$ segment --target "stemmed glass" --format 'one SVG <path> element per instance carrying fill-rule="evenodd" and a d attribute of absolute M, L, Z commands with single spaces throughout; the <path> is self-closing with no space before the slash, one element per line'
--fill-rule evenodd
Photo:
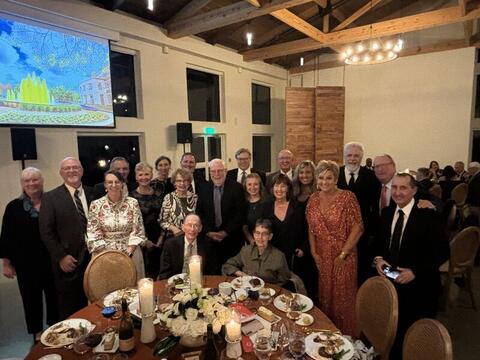
<path fill-rule="evenodd" d="M 113 329 L 111 321 L 111 319 L 115 314 L 117 310 L 115 306 L 106 306 L 102 309 L 101 313 L 103 317 L 107 319 L 107 328 L 105 329 L 106 331 L 109 330 Z"/>
<path fill-rule="evenodd" d="M 266 336 L 257 335 L 254 345 L 255 350 L 255 354 L 259 360 L 268 360 L 270 357 L 272 350 L 273 350 L 270 342 L 270 338 Z"/>
<path fill-rule="evenodd" d="M 289 341 L 289 349 L 290 353 L 294 356 L 295 359 L 300 359 L 305 354 L 306 348 L 305 343 L 305 339 L 304 335 L 299 332 L 293 331 L 294 332 L 290 332 Z"/>

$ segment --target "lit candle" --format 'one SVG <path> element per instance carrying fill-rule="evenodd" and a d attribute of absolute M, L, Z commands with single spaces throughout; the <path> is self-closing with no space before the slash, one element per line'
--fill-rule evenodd
<path fill-rule="evenodd" d="M 140 305 L 140 309 L 141 313 L 145 315 L 151 315 L 154 311 L 154 307 L 153 284 L 153 280 L 150 278 L 143 278 L 138 281 L 138 285 Z"/>
<path fill-rule="evenodd" d="M 196 284 L 200 286 L 202 285 L 202 280 L 201 259 L 202 261 L 201 256 L 197 255 L 194 255 L 190 257 L 189 262 L 189 273 L 191 285 Z"/>
<path fill-rule="evenodd" d="M 236 341 L 241 339 L 241 324 L 233 319 L 231 319 L 226 325 L 226 330 L 227 338 L 231 341 Z"/>

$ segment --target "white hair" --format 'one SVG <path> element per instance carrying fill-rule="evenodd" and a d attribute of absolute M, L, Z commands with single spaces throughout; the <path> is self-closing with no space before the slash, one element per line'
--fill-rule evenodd
<path fill-rule="evenodd" d="M 36 175 L 38 174 L 41 179 L 44 179 L 40 170 L 34 167 L 26 167 L 21 173 L 21 180 L 23 180 L 32 176 L 32 175 Z"/>
<path fill-rule="evenodd" d="M 226 168 L 226 165 L 224 161 L 218 158 L 215 158 L 210 161 L 208 166 L 209 166 L 210 169 L 212 167 L 214 163 L 216 163 L 220 162 L 222 164 L 223 168 Z"/>
<path fill-rule="evenodd" d="M 350 147 L 354 147 L 359 148 L 362 154 L 362 158 L 364 154 L 364 147 L 362 143 L 358 142 L 349 142 L 344 145 L 344 155 L 345 155 L 347 151 Z"/>

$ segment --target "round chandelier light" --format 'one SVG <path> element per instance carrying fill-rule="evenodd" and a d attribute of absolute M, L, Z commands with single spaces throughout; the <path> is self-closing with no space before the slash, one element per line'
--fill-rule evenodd
<path fill-rule="evenodd" d="M 341 56 L 345 63 L 351 65 L 361 65 L 385 63 L 386 62 L 391 61 L 397 58 L 404 45 L 404 41 L 400 38 L 396 40 L 387 40 L 382 42 L 380 39 L 370 39 L 368 43 L 362 42 L 347 47 L 342 51 Z"/>

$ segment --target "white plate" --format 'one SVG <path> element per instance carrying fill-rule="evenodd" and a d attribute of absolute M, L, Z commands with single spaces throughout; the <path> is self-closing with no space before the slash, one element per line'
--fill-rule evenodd
<path fill-rule="evenodd" d="M 40 341 L 46 346 L 52 347 L 59 347 L 71 344 L 75 341 L 78 336 L 84 335 L 90 332 L 94 327 L 88 320 L 84 319 L 80 319 L 67 319 L 55 324 L 50 327 L 44 332 L 42 333 Z M 84 334 L 80 334 L 75 337 L 68 337 L 66 333 L 59 333 L 64 329 L 72 328 L 80 330 L 81 325 L 86 329 Z M 56 339 L 51 339 L 51 334 L 55 334 Z"/>
<path fill-rule="evenodd" d="M 61 355 L 57 354 L 50 354 L 43 356 L 37 360 L 60 360 L 62 359 Z"/>
<path fill-rule="evenodd" d="M 243 289 L 239 289 L 234 292 L 234 297 L 233 297 L 236 301 L 241 302 L 242 302 L 248 299 L 248 295 L 247 291 Z"/>
<path fill-rule="evenodd" d="M 121 298 L 125 297 L 127 299 L 127 303 L 129 304 L 133 302 L 138 302 L 138 290 L 135 288 L 127 288 L 123 289 L 117 290 L 105 296 L 104 301 L 104 306 L 113 306 L 117 305 L 115 302 L 118 302 L 118 305 L 122 305 L 121 304 Z"/>
<path fill-rule="evenodd" d="M 238 277 L 232 280 L 231 283 L 233 290 L 245 289 L 246 290 L 258 290 L 264 287 L 265 283 L 264 282 L 261 278 L 255 276 L 251 276 L 247 275 L 248 276 L 244 276 Z M 252 286 L 249 281 L 253 279 L 258 279 L 261 283 L 257 286 Z"/>
<path fill-rule="evenodd" d="M 316 360 L 328 360 L 332 358 L 322 357 L 318 352 L 318 350 L 322 344 L 321 342 L 318 343 L 313 341 L 318 335 L 326 338 L 325 334 L 330 334 L 327 330 L 325 333 L 319 332 L 311 333 L 305 338 L 306 352 L 307 355 Z M 340 335 L 332 333 L 331 338 L 340 338 L 345 342 L 341 346 L 337 348 L 337 352 L 340 352 L 341 350 L 348 351 L 347 353 L 342 356 L 341 360 L 348 360 L 352 358 L 354 354 L 354 349 L 352 343 L 344 337 Z"/>
<path fill-rule="evenodd" d="M 136 317 L 137 319 L 141 319 L 141 315 L 139 311 L 139 302 L 134 302 L 130 304 L 129 305 L 129 310 L 132 316 Z M 161 314 L 157 313 L 157 317 L 154 319 L 153 324 L 156 325 L 160 323 L 159 316 Z"/>
<path fill-rule="evenodd" d="M 114 353 L 118 350 L 119 346 L 119 334 L 115 334 L 115 338 L 113 346 L 111 350 L 105 350 L 104 347 L 104 336 L 102 339 L 101 343 L 94 348 L 93 348 L 92 352 L 95 353 Z"/>
<path fill-rule="evenodd" d="M 295 323 L 301 326 L 309 326 L 313 324 L 314 320 L 313 316 L 309 314 L 303 313 L 302 315 Z M 306 323 L 305 324 L 304 319 L 308 319 L 308 322 Z"/>
<path fill-rule="evenodd" d="M 168 284 L 170 284 L 174 283 L 174 280 L 178 278 L 181 278 L 183 281 L 187 275 L 186 273 L 181 273 L 172 276 L 167 280 Z M 190 287 L 190 285 L 189 284 L 184 282 L 183 284 L 176 285 L 174 286 L 178 289 L 185 289 Z"/>
<path fill-rule="evenodd" d="M 313 307 L 313 302 L 311 299 L 304 295 L 300 294 L 296 293 L 298 294 L 294 294 L 297 296 L 297 300 L 300 305 L 304 305 L 302 310 L 300 311 L 302 312 L 306 312 L 312 309 Z M 275 298 L 273 303 L 276 308 L 284 312 L 286 312 L 286 305 L 284 301 L 282 301 L 282 296 L 284 295 L 280 295 Z"/>

